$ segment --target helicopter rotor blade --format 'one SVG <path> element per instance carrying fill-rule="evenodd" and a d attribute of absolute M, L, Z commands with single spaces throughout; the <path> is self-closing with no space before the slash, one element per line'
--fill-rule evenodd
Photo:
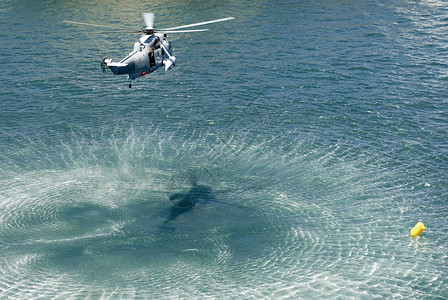
<path fill-rule="evenodd" d="M 195 30 L 158 30 L 155 32 L 164 33 L 183 33 L 200 32 L 209 31 L 209 29 L 199 29 Z"/>
<path fill-rule="evenodd" d="M 63 22 L 77 25 L 81 25 L 97 27 L 107 28 L 123 30 L 128 30 L 125 28 L 115 27 L 113 26 L 103 25 L 87 23 L 64 20 Z"/>
<path fill-rule="evenodd" d="M 153 29 L 154 17 L 154 13 L 143 13 L 143 17 L 146 25 L 146 29 Z"/>
<path fill-rule="evenodd" d="M 160 31 L 164 31 L 181 29 L 186 28 L 198 26 L 214 23 L 226 21 L 236 19 L 233 17 L 229 17 L 225 18 L 219 19 L 214 20 L 197 23 L 187 25 L 179 26 L 175 27 L 167 28 L 160 29 Z"/>

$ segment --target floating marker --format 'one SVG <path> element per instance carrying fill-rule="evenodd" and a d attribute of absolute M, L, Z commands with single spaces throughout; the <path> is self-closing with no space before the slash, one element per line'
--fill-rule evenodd
<path fill-rule="evenodd" d="M 425 227 L 423 223 L 422 222 L 418 222 L 410 232 L 411 236 L 414 237 L 419 236 L 425 229 Z"/>

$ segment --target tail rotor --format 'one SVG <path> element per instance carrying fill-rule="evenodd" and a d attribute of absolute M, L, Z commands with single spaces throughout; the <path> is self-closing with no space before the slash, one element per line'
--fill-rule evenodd
<path fill-rule="evenodd" d="M 111 61 L 111 59 L 106 57 L 105 55 L 99 65 L 101 71 L 104 76 L 106 72 L 106 68 Z"/>

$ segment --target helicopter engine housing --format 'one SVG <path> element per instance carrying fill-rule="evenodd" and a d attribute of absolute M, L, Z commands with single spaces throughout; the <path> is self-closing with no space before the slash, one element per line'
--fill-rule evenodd
<path fill-rule="evenodd" d="M 137 43 L 134 43 L 134 49 L 133 50 L 137 52 L 141 51 L 141 44 L 139 42 L 135 42 Z"/>

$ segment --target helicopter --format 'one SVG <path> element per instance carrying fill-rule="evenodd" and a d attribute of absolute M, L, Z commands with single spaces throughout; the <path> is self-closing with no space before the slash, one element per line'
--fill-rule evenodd
<path fill-rule="evenodd" d="M 193 29 L 183 30 L 188 28 L 226 21 L 235 19 L 233 17 L 229 17 L 191 24 L 161 29 L 156 29 L 153 27 L 154 19 L 154 13 L 143 13 L 143 17 L 146 27 L 142 30 L 132 32 L 135 33 L 142 33 L 140 40 L 134 43 L 133 51 L 121 60 L 117 62 L 113 62 L 111 58 L 104 57 L 99 65 L 104 75 L 107 66 L 115 75 L 128 75 L 129 85 L 130 89 L 132 86 L 132 81 L 140 77 L 154 72 L 161 67 L 164 66 L 165 71 L 167 71 L 175 66 L 176 58 L 173 54 L 171 41 L 167 39 L 167 33 L 187 33 L 208 31 L 208 29 Z M 79 22 L 64 20 L 63 22 L 69 24 L 91 26 L 122 30 L 125 29 L 111 26 Z"/>

